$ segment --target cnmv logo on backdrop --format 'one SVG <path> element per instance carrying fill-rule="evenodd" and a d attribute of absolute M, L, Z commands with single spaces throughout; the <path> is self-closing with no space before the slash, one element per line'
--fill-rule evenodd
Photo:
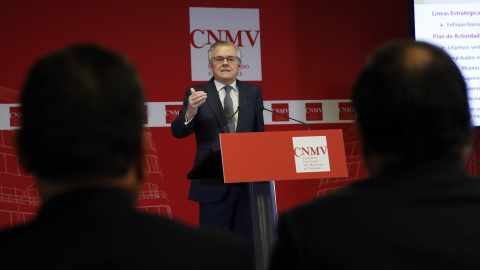
<path fill-rule="evenodd" d="M 165 108 L 165 121 L 167 124 L 171 124 L 177 117 L 179 114 L 180 109 L 181 111 L 182 105 L 166 105 Z"/>
<path fill-rule="evenodd" d="M 282 116 L 276 114 L 272 114 L 272 122 L 278 122 L 287 121 L 288 123 L 289 119 L 287 117 L 289 117 L 289 104 L 287 103 L 272 103 L 272 110 L 276 113 L 286 116 L 286 117 L 282 117 Z"/>
<path fill-rule="evenodd" d="M 322 121 L 323 119 L 323 104 L 321 103 L 305 103 L 306 120 L 309 121 Z"/>
<path fill-rule="evenodd" d="M 252 30 L 240 30 L 233 34 L 228 30 L 208 30 L 194 29 L 190 34 L 190 42 L 193 47 L 197 49 L 201 49 L 208 44 L 208 47 L 214 43 L 220 41 L 229 41 L 234 43 L 241 49 L 247 46 L 254 47 L 260 34 L 260 30 L 255 30 L 256 34 L 251 34 Z"/>
<path fill-rule="evenodd" d="M 260 30 L 259 9 L 214 8 L 204 8 L 190 7 L 190 42 L 192 77 L 192 81 L 208 81 L 213 76 L 208 67 L 208 50 L 212 44 L 218 41 L 229 41 L 234 43 L 239 47 L 242 52 L 242 65 L 238 75 L 238 79 L 246 81 L 262 81 L 261 65 L 260 42 Z"/>
<path fill-rule="evenodd" d="M 338 106 L 339 108 L 339 120 L 354 120 L 355 118 L 355 110 L 354 110 L 352 102 L 339 102 Z"/>
<path fill-rule="evenodd" d="M 10 107 L 10 127 L 20 127 L 22 122 L 21 121 L 22 116 L 21 113 L 21 108 L 19 107 Z"/>

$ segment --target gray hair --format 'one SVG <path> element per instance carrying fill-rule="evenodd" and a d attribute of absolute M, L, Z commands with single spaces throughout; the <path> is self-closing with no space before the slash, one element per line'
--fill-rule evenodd
<path fill-rule="evenodd" d="M 230 46 L 234 47 L 237 53 L 237 56 L 240 62 L 242 61 L 242 55 L 241 51 L 235 43 L 227 41 L 218 41 L 211 46 L 208 51 L 208 61 L 210 62 L 212 61 L 213 53 L 214 49 L 218 46 Z"/>

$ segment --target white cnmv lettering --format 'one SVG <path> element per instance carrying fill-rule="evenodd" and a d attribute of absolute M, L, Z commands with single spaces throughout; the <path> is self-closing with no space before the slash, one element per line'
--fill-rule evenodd
<path fill-rule="evenodd" d="M 322 112 L 322 108 L 307 108 L 306 111 L 308 113 L 320 113 Z"/>
<path fill-rule="evenodd" d="M 350 113 L 354 112 L 354 111 L 353 107 L 342 107 L 344 108 L 340 108 L 340 112 L 346 112 Z"/>
<path fill-rule="evenodd" d="M 177 110 L 166 110 L 166 115 L 168 116 L 173 115 L 177 116 L 179 115 L 179 111 Z"/>
<path fill-rule="evenodd" d="M 273 109 L 273 111 L 277 112 L 275 113 L 288 114 L 289 110 L 288 112 L 288 109 Z"/>

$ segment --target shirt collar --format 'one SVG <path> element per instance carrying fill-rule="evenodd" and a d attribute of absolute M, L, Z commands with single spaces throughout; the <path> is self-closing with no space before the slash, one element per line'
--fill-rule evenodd
<path fill-rule="evenodd" d="M 219 82 L 216 80 L 214 80 L 214 83 L 216 87 L 217 91 L 219 91 L 225 86 L 224 84 Z M 233 90 L 237 91 L 236 79 L 230 86 L 234 87 L 233 88 Z"/>

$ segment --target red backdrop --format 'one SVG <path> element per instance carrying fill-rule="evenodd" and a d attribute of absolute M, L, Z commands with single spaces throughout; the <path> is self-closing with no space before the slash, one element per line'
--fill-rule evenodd
<path fill-rule="evenodd" d="M 259 8 L 260 14 L 262 68 L 263 80 L 255 83 L 263 88 L 265 100 L 306 100 L 349 99 L 351 86 L 370 52 L 378 45 L 392 39 L 408 37 L 408 22 L 407 1 L 401 0 L 340 1 L 278 0 L 246 0 L 230 4 L 217 0 L 157 1 L 72 0 L 28 1 L 0 1 L 0 16 L 2 20 L 0 27 L 0 52 L 1 58 L 0 87 L 16 90 L 21 89 L 25 75 L 31 65 L 39 56 L 72 43 L 83 42 L 93 42 L 124 52 L 136 65 L 142 77 L 149 102 L 182 101 L 186 88 L 199 82 L 191 82 L 189 31 L 189 7 Z M 192 166 L 195 149 L 194 136 L 181 140 L 175 139 L 167 127 L 150 128 L 153 148 L 152 156 L 160 168 L 151 172 L 160 184 L 162 205 L 168 205 L 171 217 L 193 224 L 197 224 L 197 204 L 187 200 L 189 182 L 185 176 Z M 347 156 L 351 174 L 347 179 L 327 179 L 277 182 L 277 199 L 280 212 L 366 175 L 359 154 L 359 147 L 352 124 L 314 124 L 311 129 L 340 128 L 344 130 Z M 11 132 L 3 132 L 0 142 L 0 152 L 4 154 L 5 164 L 15 153 L 11 146 Z M 20 174 L 13 176 L 0 166 L 0 184 L 4 187 L 10 187 L 25 177 Z M 267 125 L 266 131 L 303 129 L 304 125 Z M 11 222 L 12 215 L 0 216 L 0 226 L 8 226 Z M 11 94 L 7 99 L 4 92 L 3 100 L 0 93 L 0 103 L 16 103 Z M 4 199 L 3 209 L 10 207 Z"/>

